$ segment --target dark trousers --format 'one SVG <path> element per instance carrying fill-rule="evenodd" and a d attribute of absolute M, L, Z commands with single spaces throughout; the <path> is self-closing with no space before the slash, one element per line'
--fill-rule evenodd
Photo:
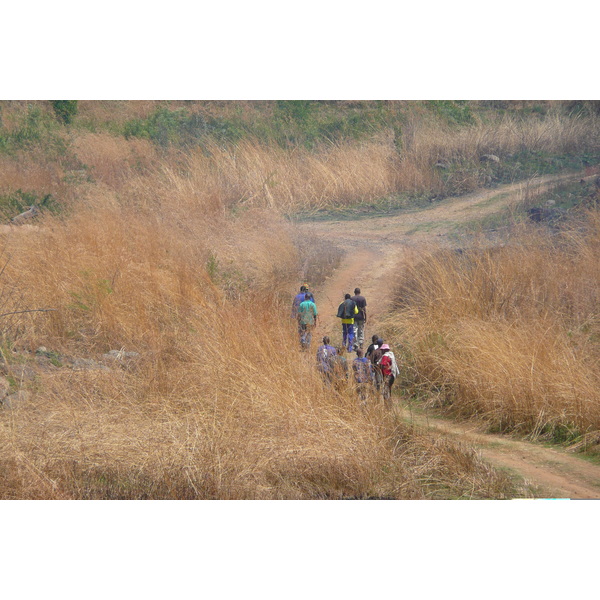
<path fill-rule="evenodd" d="M 395 379 L 394 375 L 383 375 L 383 397 L 384 403 L 387 407 L 391 408 L 391 389 L 394 383 Z"/>

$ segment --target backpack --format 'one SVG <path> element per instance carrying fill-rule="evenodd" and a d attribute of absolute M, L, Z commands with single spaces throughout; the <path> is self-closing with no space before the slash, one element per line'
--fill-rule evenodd
<path fill-rule="evenodd" d="M 381 362 L 384 356 L 388 355 L 391 361 L 390 368 L 391 372 L 394 377 L 398 377 L 400 373 L 394 353 L 391 351 L 386 351 L 378 361 L 376 365 L 381 366 Z"/>
<path fill-rule="evenodd" d="M 356 303 L 351 299 L 347 299 L 339 305 L 337 314 L 337 318 L 348 319 L 354 318 L 355 312 Z"/>

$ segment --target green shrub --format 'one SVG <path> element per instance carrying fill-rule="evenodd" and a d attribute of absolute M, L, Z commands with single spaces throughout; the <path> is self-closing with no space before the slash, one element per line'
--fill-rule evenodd
<path fill-rule="evenodd" d="M 51 194 L 41 196 L 23 191 L 19 189 L 14 192 L 0 197 L 0 215 L 4 218 L 12 218 L 25 211 L 34 205 L 44 210 L 54 213 L 59 212 L 59 206 Z"/>
<path fill-rule="evenodd" d="M 75 100 L 55 100 L 51 102 L 52 106 L 57 117 L 65 124 L 70 124 L 77 113 L 78 109 L 78 102 Z"/>
<path fill-rule="evenodd" d="M 128 121 L 125 125 L 123 133 L 127 137 L 139 137 L 148 139 L 161 146 L 165 147 L 170 145 L 181 146 L 199 145 L 208 136 L 221 141 L 237 141 L 241 136 L 241 131 L 234 123 L 223 120 L 207 117 L 200 113 L 190 112 L 186 109 L 178 109 L 172 110 L 164 107 L 157 110 L 147 118 Z"/>
<path fill-rule="evenodd" d="M 471 124 L 475 122 L 471 109 L 467 101 L 457 101 L 441 100 L 439 101 L 429 101 L 427 104 L 440 116 L 446 120 L 451 124 L 458 125 L 464 125 Z"/>
<path fill-rule="evenodd" d="M 29 150 L 33 148 L 42 146 L 48 157 L 53 158 L 64 155 L 66 151 L 66 145 L 59 133 L 59 127 L 50 113 L 41 110 L 40 105 L 29 105 L 26 112 L 9 132 L 0 125 L 0 152 L 12 154 L 19 150 Z"/>

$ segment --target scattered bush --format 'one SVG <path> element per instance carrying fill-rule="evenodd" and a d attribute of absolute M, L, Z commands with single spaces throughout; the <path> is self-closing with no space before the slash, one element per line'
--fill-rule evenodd
<path fill-rule="evenodd" d="M 78 102 L 75 100 L 55 100 L 51 102 L 54 111 L 56 115 L 62 123 L 66 124 L 70 124 L 73 120 L 78 111 Z"/>

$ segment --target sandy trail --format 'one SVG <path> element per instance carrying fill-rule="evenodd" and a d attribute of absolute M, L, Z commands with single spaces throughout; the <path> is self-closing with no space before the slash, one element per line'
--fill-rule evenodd
<path fill-rule="evenodd" d="M 507 206 L 526 191 L 531 194 L 540 193 L 557 182 L 581 179 L 582 173 L 543 177 L 531 182 L 508 185 L 492 190 L 479 191 L 459 198 L 450 198 L 422 210 L 407 211 L 392 215 L 354 219 L 305 222 L 297 225 L 338 244 L 345 251 L 345 255 L 340 266 L 315 293 L 320 312 L 320 322 L 314 337 L 317 341 L 324 335 L 329 335 L 335 345 L 341 344 L 341 325 L 335 313 L 345 293 L 353 293 L 355 287 L 359 287 L 367 300 L 368 322 L 365 331 L 365 342 L 377 332 L 378 317 L 385 314 L 389 307 L 393 281 L 398 270 L 410 259 L 411 251 L 427 246 L 452 247 L 452 242 L 448 235 L 456 225 L 482 218 Z M 483 424 L 450 422 L 430 416 L 416 416 L 405 407 L 400 407 L 404 417 L 414 424 L 436 432 L 440 435 L 454 437 L 475 447 L 485 459 L 497 467 L 507 469 L 537 490 L 536 497 L 576 498 L 600 498 L 600 467 L 565 451 L 504 436 L 485 434 Z"/>
<path fill-rule="evenodd" d="M 521 479 L 529 488 L 534 487 L 534 497 L 584 499 L 600 499 L 600 466 L 586 461 L 574 454 L 560 448 L 546 446 L 495 434 L 485 433 L 485 424 L 473 422 L 454 422 L 425 415 L 415 414 L 406 406 L 400 407 L 404 420 L 417 426 L 433 430 L 440 434 L 475 447 L 483 458 L 498 468 L 504 469 Z"/>

